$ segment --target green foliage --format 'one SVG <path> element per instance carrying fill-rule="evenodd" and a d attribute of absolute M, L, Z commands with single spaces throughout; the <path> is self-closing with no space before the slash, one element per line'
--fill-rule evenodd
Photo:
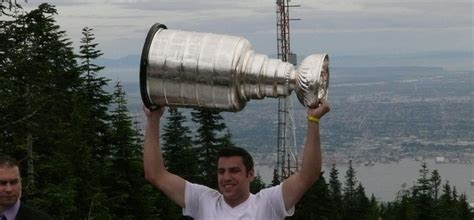
<path fill-rule="evenodd" d="M 160 211 L 155 205 L 161 197 L 143 178 L 143 167 L 141 157 L 141 138 L 128 114 L 124 93 L 118 83 L 114 97 L 114 106 L 110 106 L 112 95 L 104 91 L 103 87 L 107 84 L 108 80 L 98 75 L 103 68 L 94 64 L 94 60 L 102 54 L 97 50 L 92 29 L 84 28 L 80 54 L 74 54 L 71 44 L 54 20 L 55 8 L 48 4 L 41 4 L 38 8 L 20 16 L 15 16 L 9 21 L 2 21 L 0 28 L 0 61 L 1 65 L 0 74 L 0 140 L 2 144 L 0 151 L 20 159 L 24 186 L 22 201 L 41 209 L 58 219 L 115 219 L 119 218 L 134 219 L 156 219 Z M 79 66 L 76 59 L 81 61 Z"/>
<path fill-rule="evenodd" d="M 431 174 L 430 182 L 431 196 L 432 196 L 434 200 L 438 200 L 440 187 L 441 187 L 441 177 L 438 172 L 437 170 L 433 170 Z"/>
<path fill-rule="evenodd" d="M 258 173 L 253 181 L 251 182 L 250 187 L 250 192 L 254 194 L 258 193 L 261 190 L 265 188 L 266 188 L 266 184 L 264 182 L 262 178 Z"/>
<path fill-rule="evenodd" d="M 197 154 L 196 150 L 193 146 L 190 129 L 184 125 L 186 118 L 177 108 L 168 108 L 168 113 L 167 124 L 164 125 L 163 129 L 163 133 L 161 136 L 163 140 L 162 149 L 163 147 L 163 155 L 167 169 L 171 172 L 178 175 L 191 182 L 197 181 L 196 175 L 198 174 L 197 165 Z"/>
<path fill-rule="evenodd" d="M 354 217 L 359 217 L 358 213 L 359 213 L 357 201 L 356 189 L 357 183 L 356 172 L 352 165 L 352 159 L 349 163 L 349 166 L 345 176 L 345 182 L 343 190 L 343 219 L 354 219 Z"/>
<path fill-rule="evenodd" d="M 337 171 L 336 167 L 334 163 L 333 165 L 330 172 L 329 187 L 329 194 L 330 198 L 331 210 L 333 210 L 331 213 L 330 219 L 332 219 L 337 220 L 342 219 L 342 209 L 340 208 L 343 204 L 342 199 L 342 192 L 341 194 L 342 185 L 338 178 L 339 174 L 338 169 Z"/>
<path fill-rule="evenodd" d="M 125 94 L 119 81 L 117 82 L 113 96 L 113 103 L 114 109 L 111 110 L 111 129 L 110 139 L 111 149 L 109 157 L 104 159 L 110 164 L 109 170 L 106 174 L 105 184 L 108 194 L 109 206 L 113 219 L 121 218 L 132 219 L 143 219 L 147 217 L 142 211 L 148 206 L 143 199 L 147 195 L 146 187 L 144 187 L 146 183 L 143 177 L 143 167 L 141 155 L 141 142 L 138 131 L 134 129 L 132 118 L 129 114 L 127 107 L 127 102 L 125 98 Z"/>
<path fill-rule="evenodd" d="M 276 186 L 280 184 L 282 182 L 280 182 L 278 174 L 278 170 L 275 168 L 273 170 L 273 176 L 271 185 L 274 186 Z"/>
<path fill-rule="evenodd" d="M 53 198 L 64 203 L 55 204 L 61 206 L 74 204 L 77 191 L 74 186 L 77 182 L 77 178 L 72 178 L 67 181 L 60 181 L 71 172 L 71 160 L 67 157 L 74 157 L 76 151 L 72 149 L 75 143 L 72 139 L 74 127 L 70 123 L 71 115 L 66 113 L 72 111 L 75 90 L 80 84 L 78 69 L 71 43 L 55 23 L 54 16 L 57 12 L 53 6 L 46 4 L 41 4 L 38 8 L 24 15 L 16 16 L 10 21 L 1 23 L 0 39 L 3 41 L 0 47 L 2 83 L 0 92 L 1 100 L 0 106 L 1 124 L 0 140 L 4 146 L 1 150 L 20 159 L 22 166 L 23 180 L 25 184 L 23 196 L 24 201 L 47 210 L 52 209 L 51 200 L 44 198 Z M 68 211 L 75 211 L 74 205 L 62 209 Z"/>
<path fill-rule="evenodd" d="M 367 211 L 365 214 L 365 215 L 364 219 L 371 220 L 379 220 L 380 213 L 381 213 L 380 209 L 379 204 L 376 199 L 374 195 L 372 193 L 372 195 L 369 202 Z"/>
<path fill-rule="evenodd" d="M 427 219 L 446 220 L 467 220 L 473 217 L 468 215 L 471 211 L 465 203 L 465 195 L 458 196 L 454 187 L 453 190 L 447 181 L 442 187 L 442 193 L 438 199 L 436 187 L 441 183 L 439 174 L 436 170 L 431 173 L 431 177 L 428 177 L 429 170 L 428 169 L 426 163 L 422 163 L 419 171 L 420 175 L 415 185 L 409 189 L 405 188 L 406 184 L 399 193 L 396 200 L 387 204 L 381 206 L 383 219 L 404 219 L 423 220 Z"/>
<path fill-rule="evenodd" d="M 227 144 L 231 143 L 229 133 L 225 131 L 227 128 L 224 122 L 222 122 L 223 119 L 218 110 L 202 109 L 196 109 L 190 114 L 193 116 L 192 120 L 199 125 L 197 132 L 195 143 L 198 161 L 198 167 L 201 178 L 198 182 L 212 188 L 217 189 L 217 155 L 220 148 Z"/>
<path fill-rule="evenodd" d="M 94 43 L 94 35 L 91 28 L 86 27 L 82 29 L 82 35 L 80 49 L 80 54 L 77 56 L 81 62 L 79 66 L 81 73 L 81 85 L 77 90 L 77 99 L 76 103 L 78 106 L 74 109 L 83 117 L 83 129 L 90 131 L 83 134 L 85 139 L 92 152 L 98 160 L 103 160 L 111 153 L 110 144 L 105 144 L 106 140 L 109 136 L 110 130 L 109 124 L 110 116 L 108 109 L 112 100 L 112 95 L 105 91 L 104 88 L 110 80 L 99 76 L 99 71 L 103 69 L 104 67 L 94 64 L 94 60 L 100 57 L 102 54 L 100 50 L 96 49 L 97 43 Z M 117 95 L 114 96 L 117 100 Z"/>
<path fill-rule="evenodd" d="M 301 200 L 298 203 L 295 208 L 295 213 L 291 219 L 322 220 L 331 219 L 331 214 L 333 211 L 330 202 L 330 196 L 328 186 L 322 172 L 321 173 L 319 179 L 303 196 Z"/>
<path fill-rule="evenodd" d="M 422 219 L 434 219 L 433 211 L 434 202 L 432 197 L 431 188 L 431 181 L 428 175 L 429 171 L 427 168 L 426 163 L 422 163 L 421 168 L 419 171 L 420 175 L 419 180 L 418 178 L 417 183 L 413 188 L 413 192 L 412 190 L 413 195 L 412 199 L 413 199 L 415 203 L 418 216 L 417 218 Z"/>
<path fill-rule="evenodd" d="M 163 141 L 162 146 L 165 165 L 170 172 L 180 176 L 190 182 L 196 182 L 198 179 L 198 172 L 197 165 L 198 167 L 196 150 L 193 145 L 189 127 L 185 126 L 186 118 L 177 108 L 169 107 L 167 121 L 163 128 L 163 133 L 161 137 Z M 163 198 L 163 202 L 159 204 L 165 216 L 169 219 L 181 219 L 182 213 L 181 208 L 173 203 L 172 201 L 166 198 Z"/>

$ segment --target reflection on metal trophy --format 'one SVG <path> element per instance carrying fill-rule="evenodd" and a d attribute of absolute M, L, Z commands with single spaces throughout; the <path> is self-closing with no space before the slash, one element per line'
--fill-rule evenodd
<path fill-rule="evenodd" d="M 235 112 L 243 109 L 248 101 L 252 99 L 262 99 L 266 97 L 285 97 L 295 91 L 300 102 L 303 106 L 308 106 L 317 102 L 319 98 L 326 98 L 329 84 L 329 59 L 327 54 L 316 54 L 306 57 L 297 70 L 292 64 L 276 59 L 272 59 L 265 55 L 255 53 L 249 41 L 241 37 L 174 30 L 169 30 L 163 24 L 154 24 L 150 30 L 146 39 L 141 57 L 140 76 L 140 86 L 142 99 L 146 107 L 153 109 L 161 105 L 183 107 L 201 107 Z"/>

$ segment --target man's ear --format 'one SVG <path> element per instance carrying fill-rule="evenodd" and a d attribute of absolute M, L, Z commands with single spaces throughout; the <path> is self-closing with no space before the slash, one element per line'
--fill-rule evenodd
<path fill-rule="evenodd" d="M 254 169 L 252 169 L 248 172 L 248 176 L 252 177 L 251 178 L 251 180 L 252 182 L 255 178 L 255 173 Z"/>

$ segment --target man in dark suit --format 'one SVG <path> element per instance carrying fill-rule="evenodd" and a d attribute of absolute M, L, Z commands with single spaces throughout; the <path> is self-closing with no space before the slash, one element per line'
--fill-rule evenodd
<path fill-rule="evenodd" d="M 10 157 L 0 155 L 0 220 L 53 220 L 50 216 L 42 212 L 33 209 L 27 206 L 20 201 L 21 196 L 22 192 L 22 187 L 20 174 L 19 163 L 14 159 Z"/>

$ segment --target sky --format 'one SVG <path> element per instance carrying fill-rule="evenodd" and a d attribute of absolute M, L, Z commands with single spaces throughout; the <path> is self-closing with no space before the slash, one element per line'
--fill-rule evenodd
<path fill-rule="evenodd" d="M 415 54 L 447 54 L 457 52 L 470 54 L 472 62 L 474 47 L 474 0 L 361 0 L 357 1 L 341 0 L 292 0 L 290 4 L 301 6 L 290 8 L 290 18 L 302 20 L 290 22 L 291 52 L 304 55 L 316 53 L 327 53 L 331 56 L 364 56 L 382 55 L 409 56 Z M 170 29 L 174 29 L 240 36 L 249 40 L 256 52 L 274 56 L 276 52 L 276 13 L 275 0 L 95 0 L 49 0 L 48 3 L 55 5 L 58 12 L 56 20 L 77 47 L 80 40 L 82 28 L 86 26 L 92 28 L 104 58 L 119 58 L 131 55 L 140 55 L 149 28 L 156 23 L 163 23 Z M 28 0 L 28 3 L 22 2 L 23 7 L 29 11 L 45 1 Z"/>

